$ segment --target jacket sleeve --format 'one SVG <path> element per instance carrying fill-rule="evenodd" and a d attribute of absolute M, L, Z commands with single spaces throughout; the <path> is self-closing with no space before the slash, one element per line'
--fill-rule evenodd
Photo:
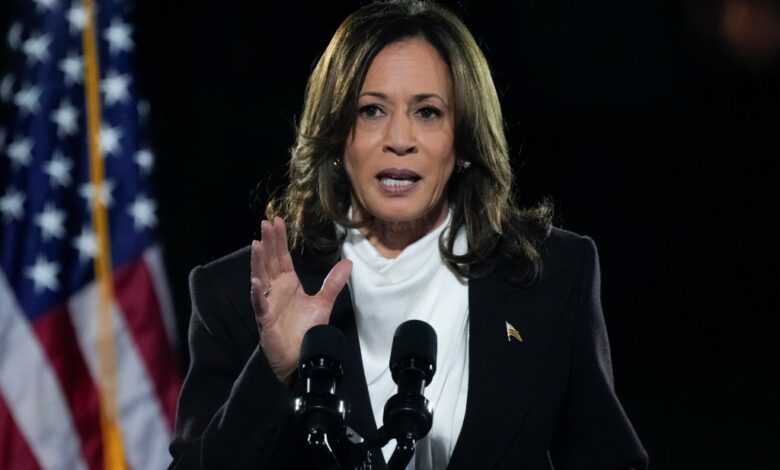
<path fill-rule="evenodd" d="M 170 468 L 183 469 L 222 468 L 286 468 L 292 466 L 295 444 L 292 429 L 292 394 L 274 375 L 258 345 L 247 358 L 236 337 L 246 331 L 246 325 L 239 319 L 234 307 L 210 280 L 210 268 L 195 268 L 190 277 L 192 312 L 189 333 L 190 366 L 183 385 L 178 405 L 174 437 L 170 450 L 174 460 Z"/>
<path fill-rule="evenodd" d="M 591 239 L 585 237 L 579 306 L 573 333 L 569 384 L 551 452 L 556 469 L 575 470 L 608 470 L 645 469 L 648 464 L 648 458 L 615 393 L 608 339 L 600 298 L 600 276 L 598 256 L 595 245 Z"/>

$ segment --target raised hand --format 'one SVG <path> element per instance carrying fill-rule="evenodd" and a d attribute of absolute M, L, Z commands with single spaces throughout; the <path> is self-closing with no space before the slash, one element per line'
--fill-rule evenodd
<path fill-rule="evenodd" d="M 278 379 L 283 382 L 297 367 L 303 336 L 312 326 L 328 323 L 336 297 L 348 280 L 352 265 L 349 260 L 341 260 L 332 268 L 325 280 L 321 289 L 316 295 L 310 296 L 305 293 L 295 272 L 288 247 L 286 228 L 283 219 L 276 217 L 272 223 L 266 220 L 261 222 L 262 242 L 254 241 L 252 245 L 251 262 L 251 297 L 257 323 L 260 333 L 260 344 L 269 363 Z"/>

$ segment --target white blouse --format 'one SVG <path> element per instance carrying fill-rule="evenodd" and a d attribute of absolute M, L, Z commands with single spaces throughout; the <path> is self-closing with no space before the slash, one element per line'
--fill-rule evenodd
<path fill-rule="evenodd" d="M 414 470 L 443 469 L 448 464 L 461 429 L 465 413 L 468 384 L 468 281 L 459 278 L 444 265 L 438 245 L 441 233 L 448 228 L 451 220 L 451 213 L 444 222 L 431 232 L 402 251 L 398 257 L 390 259 L 382 256 L 358 230 L 349 229 L 342 250 L 342 257 L 354 262 L 349 281 L 363 363 L 372 408 L 377 426 L 381 426 L 385 402 L 398 391 L 388 367 L 394 330 L 406 320 L 416 319 L 428 322 L 437 333 L 438 344 L 436 373 L 424 393 L 433 407 L 433 425 L 429 434 L 417 443 L 415 455 L 408 468 Z M 466 253 L 467 245 L 465 233 L 461 229 L 455 241 L 455 254 Z M 387 462 L 395 449 L 394 440 L 381 449 Z"/>

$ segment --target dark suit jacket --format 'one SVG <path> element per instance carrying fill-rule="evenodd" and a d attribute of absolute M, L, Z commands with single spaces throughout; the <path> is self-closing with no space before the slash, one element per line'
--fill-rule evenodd
<path fill-rule="evenodd" d="M 608 341 L 601 308 L 598 255 L 591 239 L 555 229 L 542 247 L 543 273 L 540 282 L 524 289 L 508 281 L 511 265 L 500 261 L 490 277 L 469 281 L 470 362 L 468 399 L 463 426 L 448 469 L 639 469 L 647 467 L 647 457 L 614 392 Z M 174 460 L 171 468 L 315 468 L 292 424 L 292 400 L 300 391 L 300 383 L 290 388 L 277 381 L 258 345 L 259 337 L 249 296 L 250 252 L 248 247 L 192 272 L 190 280 L 193 310 L 189 334 L 191 362 L 178 405 L 175 434 L 171 449 Z M 348 340 L 348 358 L 339 390 L 352 407 L 347 423 L 364 437 L 376 429 L 365 382 L 350 294 L 345 287 L 334 307 L 330 323 L 343 330 Z M 296 268 L 306 292 L 317 292 L 332 262 L 297 264 Z M 507 340 L 506 321 L 518 329 L 524 341 Z M 374 468 L 384 468 L 381 456 L 376 456 Z"/>

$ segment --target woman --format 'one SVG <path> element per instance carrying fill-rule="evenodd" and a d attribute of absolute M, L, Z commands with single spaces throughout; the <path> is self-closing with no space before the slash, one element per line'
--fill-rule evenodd
<path fill-rule="evenodd" d="M 310 77 L 297 142 L 291 153 L 289 187 L 267 208 L 270 219 L 261 223 L 262 241 L 191 273 L 193 312 L 190 330 L 191 363 L 180 400 L 172 452 L 176 468 L 312 468 L 312 462 L 292 423 L 292 401 L 303 387 L 295 375 L 303 334 L 312 326 L 329 322 L 344 331 L 348 341 L 345 375 L 338 389 L 351 406 L 348 424 L 364 437 L 381 425 L 382 407 L 395 390 L 387 365 L 394 328 L 411 317 L 431 323 L 439 336 L 437 373 L 425 392 L 435 408 L 433 429 L 417 448 L 411 468 L 595 468 L 645 468 L 647 458 L 614 393 L 607 339 L 599 299 L 599 276 L 596 249 L 591 240 L 550 227 L 551 208 L 544 204 L 533 210 L 519 211 L 512 198 L 513 186 L 499 103 L 486 61 L 470 33 L 454 15 L 432 3 L 393 0 L 362 7 L 340 26 Z M 372 457 L 373 468 L 382 468 L 393 449 L 391 444 Z"/>

